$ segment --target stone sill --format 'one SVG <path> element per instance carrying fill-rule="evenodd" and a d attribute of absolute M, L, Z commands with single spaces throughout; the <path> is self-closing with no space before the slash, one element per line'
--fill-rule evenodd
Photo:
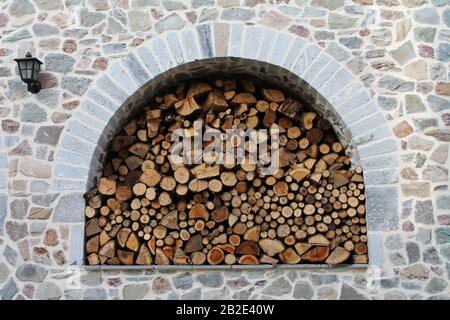
<path fill-rule="evenodd" d="M 87 271 L 98 270 L 125 270 L 123 271 L 132 270 L 156 270 L 160 271 L 197 270 L 281 270 L 286 269 L 290 270 L 297 269 L 305 270 L 310 269 L 334 269 L 332 270 L 341 269 L 367 269 L 372 265 L 368 264 L 341 264 L 337 265 L 319 264 L 299 264 L 295 265 L 216 265 L 218 266 L 210 265 L 195 265 L 197 266 L 189 265 L 148 265 L 102 265 L 98 266 L 92 265 L 82 265 L 81 267 Z"/>

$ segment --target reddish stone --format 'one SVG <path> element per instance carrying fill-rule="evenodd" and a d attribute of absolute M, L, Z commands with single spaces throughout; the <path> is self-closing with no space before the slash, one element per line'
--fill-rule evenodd
<path fill-rule="evenodd" d="M 0 27 L 3 27 L 7 25 L 9 21 L 9 19 L 8 15 L 4 13 L 0 13 Z"/>
<path fill-rule="evenodd" d="M 418 51 L 420 56 L 426 58 L 434 58 L 434 49 L 431 47 L 423 44 L 419 44 L 421 45 L 418 45 Z"/>
<path fill-rule="evenodd" d="M 289 31 L 301 37 L 308 38 L 310 34 L 310 31 L 306 28 L 300 25 L 292 25 L 289 29 Z"/>
<path fill-rule="evenodd" d="M 131 44 L 129 45 L 132 47 L 136 47 L 140 45 L 144 42 L 144 39 L 140 38 L 134 38 Z"/>
<path fill-rule="evenodd" d="M 450 82 L 443 82 L 439 81 L 435 86 L 435 90 L 436 94 L 440 95 L 449 96 L 450 96 Z"/>
<path fill-rule="evenodd" d="M 16 121 L 9 119 L 7 119 L 2 121 L 2 130 L 7 133 L 13 133 L 17 132 L 20 126 L 20 123 Z"/>
<path fill-rule="evenodd" d="M 104 57 L 100 57 L 95 60 L 94 60 L 93 64 L 93 68 L 95 69 L 102 70 L 106 70 L 108 66 L 108 59 Z"/>
<path fill-rule="evenodd" d="M 197 19 L 197 13 L 194 11 L 189 12 L 185 13 L 186 17 L 190 23 L 195 24 L 195 23 Z"/>
<path fill-rule="evenodd" d="M 369 35 L 370 34 L 370 30 L 367 28 L 360 30 L 359 33 L 360 36 L 365 37 Z"/>
<path fill-rule="evenodd" d="M 410 232 L 414 231 L 414 224 L 410 221 L 408 220 L 404 222 L 402 226 L 402 230 L 405 231 Z"/>
<path fill-rule="evenodd" d="M 58 244 L 59 243 L 57 233 L 58 232 L 54 229 L 48 229 L 44 237 L 44 244 L 50 246 L 54 246 Z"/>
<path fill-rule="evenodd" d="M 401 122 L 395 126 L 393 130 L 395 134 L 398 138 L 403 138 L 409 135 L 413 132 L 413 128 L 411 127 L 407 121 L 403 121 Z"/>
<path fill-rule="evenodd" d="M 108 278 L 107 281 L 107 283 L 109 286 L 116 287 L 120 286 L 122 283 L 121 279 L 119 278 Z"/>
<path fill-rule="evenodd" d="M 78 100 L 72 100 L 74 101 L 67 102 L 63 104 L 63 108 L 67 110 L 71 110 L 75 109 L 80 106 L 80 101 Z"/>
<path fill-rule="evenodd" d="M 40 73 L 38 77 L 42 89 L 46 89 L 56 87 L 58 87 L 58 81 L 56 77 L 53 74 L 49 73 Z"/>
<path fill-rule="evenodd" d="M 76 51 L 77 49 L 77 45 L 76 41 L 72 39 L 67 39 L 69 40 L 65 40 L 63 44 L 63 51 L 68 53 L 72 53 Z"/>
<path fill-rule="evenodd" d="M 11 54 L 12 52 L 12 50 L 4 48 L 0 48 L 0 56 L 7 56 Z"/>
<path fill-rule="evenodd" d="M 444 215 L 439 215 L 437 218 L 440 225 L 450 225 L 450 215 L 448 214 L 442 214 Z"/>
<path fill-rule="evenodd" d="M 429 82 L 420 82 L 422 83 L 417 83 L 417 92 L 421 93 L 425 95 L 432 91 L 433 87 L 433 83 Z"/>
<path fill-rule="evenodd" d="M 441 117 L 443 121 L 446 126 L 450 126 L 450 114 L 448 113 L 444 113 L 446 114 L 442 114 Z"/>

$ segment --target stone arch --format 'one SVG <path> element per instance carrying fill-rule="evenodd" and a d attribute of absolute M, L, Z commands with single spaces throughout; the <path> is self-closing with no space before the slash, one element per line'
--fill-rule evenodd
<path fill-rule="evenodd" d="M 73 222 L 70 240 L 70 264 L 81 264 L 83 260 L 83 243 L 84 201 L 82 196 L 92 185 L 99 172 L 102 156 L 120 123 L 136 110 L 142 100 L 160 88 L 162 83 L 167 84 L 213 69 L 227 68 L 234 71 L 243 71 L 260 77 L 273 78 L 315 103 L 316 109 L 333 122 L 335 130 L 344 144 L 348 145 L 353 154 L 353 160 L 364 168 L 366 186 L 368 230 L 372 232 L 395 230 L 398 226 L 398 202 L 397 169 L 399 162 L 397 154 L 398 146 L 376 103 L 371 98 L 361 81 L 355 78 L 353 74 L 317 45 L 308 43 L 292 34 L 258 26 L 249 26 L 242 24 L 215 23 L 203 24 L 177 31 L 166 32 L 150 40 L 112 65 L 92 83 L 83 98 L 80 107 L 68 122 L 55 152 L 52 188 L 61 195 L 53 216 L 54 222 Z M 373 245 L 376 234 L 369 235 L 369 263 L 380 265 L 382 261 L 381 246 Z"/>

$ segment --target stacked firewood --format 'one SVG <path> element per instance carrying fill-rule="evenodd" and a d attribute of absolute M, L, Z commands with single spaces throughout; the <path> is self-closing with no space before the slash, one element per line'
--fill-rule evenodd
<path fill-rule="evenodd" d="M 196 82 L 181 84 L 168 93 L 157 97 L 134 119 L 128 122 L 114 139 L 103 173 L 96 187 L 86 194 L 86 259 L 88 264 L 158 265 L 177 264 L 276 264 L 321 263 L 332 264 L 353 263 L 368 264 L 364 185 L 361 167 L 351 168 L 350 162 L 330 123 L 303 102 L 287 96 L 281 91 L 243 79 Z M 218 164 L 213 161 L 194 164 L 174 163 L 171 151 L 174 143 L 171 138 L 176 128 L 194 133 L 194 120 L 203 119 L 204 129 L 213 128 L 224 132 L 228 129 L 279 129 L 279 169 L 271 175 L 261 174 L 262 163 Z M 246 144 L 245 151 L 252 147 Z M 204 154 L 204 159 L 212 155 Z"/>

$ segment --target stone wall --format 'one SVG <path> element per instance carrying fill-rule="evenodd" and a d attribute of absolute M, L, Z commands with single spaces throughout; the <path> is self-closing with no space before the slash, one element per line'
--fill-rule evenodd
<path fill-rule="evenodd" d="M 135 298 L 206 299 L 223 298 L 342 299 L 357 298 L 380 299 L 450 299 L 450 198 L 448 190 L 448 147 L 450 139 L 449 63 L 450 13 L 448 0 L 327 0 L 305 0 L 273 2 L 240 0 L 8 0 L 0 4 L 0 207 L 0 297 L 4 299 L 90 299 Z M 92 160 L 99 156 L 107 124 L 119 121 L 127 110 L 126 99 L 151 78 L 177 65 L 198 59 L 229 55 L 282 64 L 275 49 L 288 42 L 283 61 L 294 59 L 288 69 L 298 75 L 319 92 L 325 107 L 349 111 L 342 114 L 348 138 L 363 151 L 360 155 L 372 171 L 367 178 L 372 191 L 367 190 L 368 208 L 370 251 L 372 266 L 366 269 L 332 268 L 308 268 L 257 270 L 239 269 L 217 270 L 87 270 L 80 267 L 83 239 L 82 192 L 86 187 Z M 29 94 L 17 74 L 14 58 L 23 56 L 28 50 L 46 64 L 40 78 L 44 89 L 37 95 Z M 84 138 L 76 119 L 83 119 L 93 134 Z M 149 49 L 156 57 L 154 66 L 138 53 Z M 328 73 L 333 79 L 331 89 L 315 75 Z M 178 40 L 183 50 L 173 49 Z M 345 72 L 352 76 L 343 81 Z"/>

